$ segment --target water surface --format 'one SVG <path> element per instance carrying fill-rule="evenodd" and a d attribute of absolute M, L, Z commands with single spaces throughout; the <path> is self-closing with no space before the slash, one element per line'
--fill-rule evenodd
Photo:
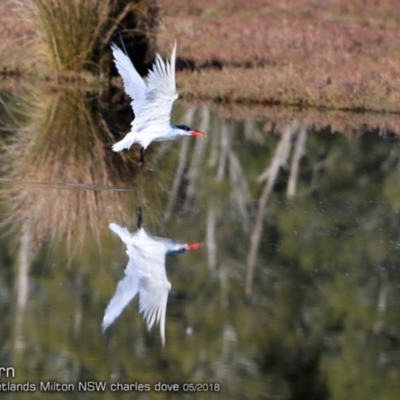
<path fill-rule="evenodd" d="M 186 109 L 177 107 L 172 121 L 186 123 L 209 134 L 206 140 L 187 138 L 178 141 L 151 144 L 145 170 L 139 171 L 137 149 L 123 155 L 110 152 L 115 133 L 129 130 L 129 108 L 114 109 L 96 97 L 69 91 L 58 93 L 40 93 L 33 99 L 3 92 L 0 203 L 2 239 L 0 243 L 0 302 L 1 316 L 0 366 L 13 366 L 17 377 L 2 382 L 36 384 L 36 397 L 41 399 L 40 382 L 73 383 L 94 381 L 108 384 L 103 393 L 55 392 L 50 398 L 73 398 L 292 399 L 397 399 L 400 392 L 400 262 L 400 183 L 399 140 L 361 125 L 353 135 L 333 134 L 329 126 L 317 130 L 299 120 L 278 126 L 270 119 L 239 121 L 222 119 L 209 108 Z M 148 332 L 135 299 L 120 316 L 107 347 L 101 329 L 103 314 L 128 261 L 123 243 L 107 228 L 111 221 L 136 231 L 136 207 L 142 207 L 145 231 L 182 242 L 204 242 L 201 250 L 167 257 L 167 274 L 172 286 L 167 307 L 166 344 L 163 349 L 158 328 Z M 180 384 L 178 392 L 157 392 L 155 384 Z M 207 392 L 185 393 L 183 383 L 200 383 L 199 389 Z M 8 393 L 2 399 L 27 398 L 33 393 Z M 113 392 L 111 383 L 129 384 Z"/>

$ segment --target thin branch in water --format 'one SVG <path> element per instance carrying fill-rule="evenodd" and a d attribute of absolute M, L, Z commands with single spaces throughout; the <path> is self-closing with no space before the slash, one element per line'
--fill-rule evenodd
<path fill-rule="evenodd" d="M 200 168 L 206 146 L 206 140 L 198 139 L 196 143 L 189 170 L 187 174 L 188 181 L 188 185 L 186 193 L 187 197 L 184 206 L 185 210 L 191 205 L 194 198 L 196 194 L 196 188 L 199 175 L 201 168 Z M 204 107 L 202 109 L 202 120 L 200 126 L 200 131 L 206 131 L 209 125 L 210 116 L 210 112 L 208 108 Z"/>
<path fill-rule="evenodd" d="M 177 198 L 178 191 L 182 181 L 184 173 L 187 160 L 187 155 L 189 147 L 189 138 L 186 137 L 182 139 L 181 149 L 179 156 L 179 160 L 177 168 L 175 174 L 170 196 L 169 195 L 169 199 L 164 215 L 164 222 L 167 222 L 169 220 Z"/>
<path fill-rule="evenodd" d="M 292 138 L 298 129 L 298 123 L 293 123 L 292 125 L 288 126 L 283 133 L 276 149 L 275 154 L 269 166 L 261 176 L 266 181 L 262 192 L 259 201 L 255 224 L 253 231 L 250 238 L 250 248 L 247 260 L 247 266 L 245 288 L 245 292 L 247 296 L 251 296 L 255 265 L 261 238 L 263 227 L 265 211 L 266 206 L 273 189 L 275 183 L 281 166 L 285 165 L 289 156 Z"/>
<path fill-rule="evenodd" d="M 220 156 L 219 159 L 217 175 L 217 181 L 221 181 L 224 179 L 228 154 L 229 144 L 228 130 L 229 130 L 228 126 L 228 122 L 224 121 L 222 125 L 221 132 Z"/>
<path fill-rule="evenodd" d="M 242 217 L 242 225 L 245 232 L 247 232 L 249 228 L 249 214 L 246 205 L 247 205 L 247 201 L 250 197 L 250 193 L 248 185 L 243 169 L 237 156 L 231 147 L 228 152 L 229 160 L 229 166 L 230 178 L 232 183 L 234 200 Z"/>
<path fill-rule="evenodd" d="M 208 262 L 209 270 L 214 271 L 216 267 L 217 262 L 216 249 L 215 236 L 216 224 L 215 207 L 214 203 L 208 204 L 207 216 L 206 237 L 206 241 L 208 256 Z"/>
<path fill-rule="evenodd" d="M 164 218 L 164 222 L 168 221 L 172 213 L 173 208 L 174 208 L 179 188 L 181 184 L 183 177 L 187 161 L 187 155 L 189 147 L 189 138 L 182 138 L 182 142 L 179 156 L 179 160 L 174 179 L 168 204 L 165 211 Z M 186 113 L 184 119 L 185 124 L 191 126 L 193 121 L 196 109 L 191 107 Z"/>
<path fill-rule="evenodd" d="M 253 120 L 248 120 L 244 122 L 244 135 L 247 141 L 249 141 L 253 143 L 262 144 L 265 142 L 265 135 L 261 132 L 257 126 L 256 122 Z"/>
<path fill-rule="evenodd" d="M 305 152 L 305 148 L 307 136 L 307 129 L 306 125 L 302 124 L 299 132 L 294 150 L 294 153 L 292 159 L 289 178 L 287 190 L 287 197 L 293 197 L 296 193 L 297 184 L 299 169 L 300 161 L 303 156 Z"/>
<path fill-rule="evenodd" d="M 23 322 L 29 291 L 28 273 L 31 261 L 31 246 L 32 238 L 30 222 L 27 219 L 24 223 L 21 235 L 19 256 L 18 259 L 18 272 L 16 288 L 17 296 L 17 308 L 15 320 L 15 333 L 14 344 L 16 351 L 21 352 L 24 348 Z"/>
<path fill-rule="evenodd" d="M 214 134 L 214 132 L 218 132 L 219 130 L 219 118 L 212 118 L 210 125 L 209 137 L 210 145 L 210 154 L 209 159 L 207 165 L 212 168 L 217 166 L 218 158 L 218 152 L 219 148 L 218 139 L 218 135 Z"/>

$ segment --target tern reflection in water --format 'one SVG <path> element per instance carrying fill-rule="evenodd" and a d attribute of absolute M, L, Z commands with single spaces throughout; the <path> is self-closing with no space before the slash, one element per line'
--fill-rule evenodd
<path fill-rule="evenodd" d="M 138 213 L 138 231 L 132 234 L 126 229 L 114 223 L 109 224 L 109 228 L 120 237 L 127 247 L 127 254 L 129 259 L 124 278 L 119 282 L 115 293 L 106 309 L 102 324 L 103 333 L 113 324 L 131 300 L 139 293 L 139 309 L 147 323 L 148 331 L 159 322 L 162 344 L 165 345 L 165 320 L 168 295 L 171 285 L 166 276 L 165 255 L 174 254 L 197 249 L 202 245 L 198 243 L 180 244 L 171 239 L 157 237 L 148 235 L 142 227 L 142 214 L 139 208 Z"/>

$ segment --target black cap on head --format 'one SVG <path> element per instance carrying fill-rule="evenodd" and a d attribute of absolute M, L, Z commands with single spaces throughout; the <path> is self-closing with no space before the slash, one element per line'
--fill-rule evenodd
<path fill-rule="evenodd" d="M 192 128 L 188 127 L 190 126 L 184 125 L 176 125 L 174 126 L 182 130 L 190 132 L 188 131 L 192 131 Z"/>

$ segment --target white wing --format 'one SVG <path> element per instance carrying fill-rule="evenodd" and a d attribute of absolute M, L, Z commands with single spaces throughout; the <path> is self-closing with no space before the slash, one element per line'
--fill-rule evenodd
<path fill-rule="evenodd" d="M 124 86 L 126 92 L 132 99 L 131 105 L 135 114 L 135 117 L 140 114 L 140 110 L 142 107 L 145 100 L 146 84 L 139 74 L 136 70 L 129 57 L 119 48 L 112 42 L 111 46 L 113 53 L 114 58 L 114 62 L 123 80 Z"/>
<path fill-rule="evenodd" d="M 127 305 L 135 296 L 139 291 L 139 305 L 140 311 L 143 315 L 149 330 L 156 324 L 160 323 L 160 332 L 163 345 L 165 344 L 165 326 L 166 310 L 168 295 L 171 285 L 166 276 L 165 263 L 165 257 L 170 239 L 163 240 L 149 236 L 142 228 L 132 235 L 128 230 L 112 222 L 109 226 L 112 231 L 116 233 L 127 246 L 127 253 L 129 258 L 129 262 L 125 270 L 125 276 L 118 284 L 117 289 L 106 310 L 104 317 L 102 326 L 104 330 L 114 322 L 119 316 Z"/>
<path fill-rule="evenodd" d="M 113 223 L 110 223 L 109 225 L 109 229 L 116 233 L 125 244 L 129 244 L 131 242 L 132 238 L 131 234 L 130 233 L 125 226 L 125 228 L 123 228 L 117 224 Z"/>
<path fill-rule="evenodd" d="M 170 282 L 167 279 L 165 271 L 165 258 L 164 260 L 163 266 L 157 269 L 157 276 L 142 276 L 139 281 L 139 309 L 147 323 L 148 331 L 152 328 L 154 324 L 160 323 L 160 333 L 163 346 L 165 345 L 165 325 L 166 311 L 168 296 L 171 286 Z"/>
<path fill-rule="evenodd" d="M 108 327 L 112 325 L 132 299 L 136 296 L 137 292 L 138 284 L 138 277 L 135 271 L 134 265 L 131 265 L 131 260 L 125 271 L 125 277 L 118 283 L 116 291 L 106 309 L 102 324 L 103 331 L 105 331 Z"/>
<path fill-rule="evenodd" d="M 135 125 L 139 131 L 144 128 L 153 125 L 163 128 L 169 128 L 170 122 L 170 116 L 173 103 L 178 96 L 176 89 L 175 74 L 176 50 L 176 40 L 172 50 L 170 62 L 164 62 L 159 54 L 157 54 L 153 69 L 149 71 L 144 103 L 141 108 L 134 121 Z"/>

